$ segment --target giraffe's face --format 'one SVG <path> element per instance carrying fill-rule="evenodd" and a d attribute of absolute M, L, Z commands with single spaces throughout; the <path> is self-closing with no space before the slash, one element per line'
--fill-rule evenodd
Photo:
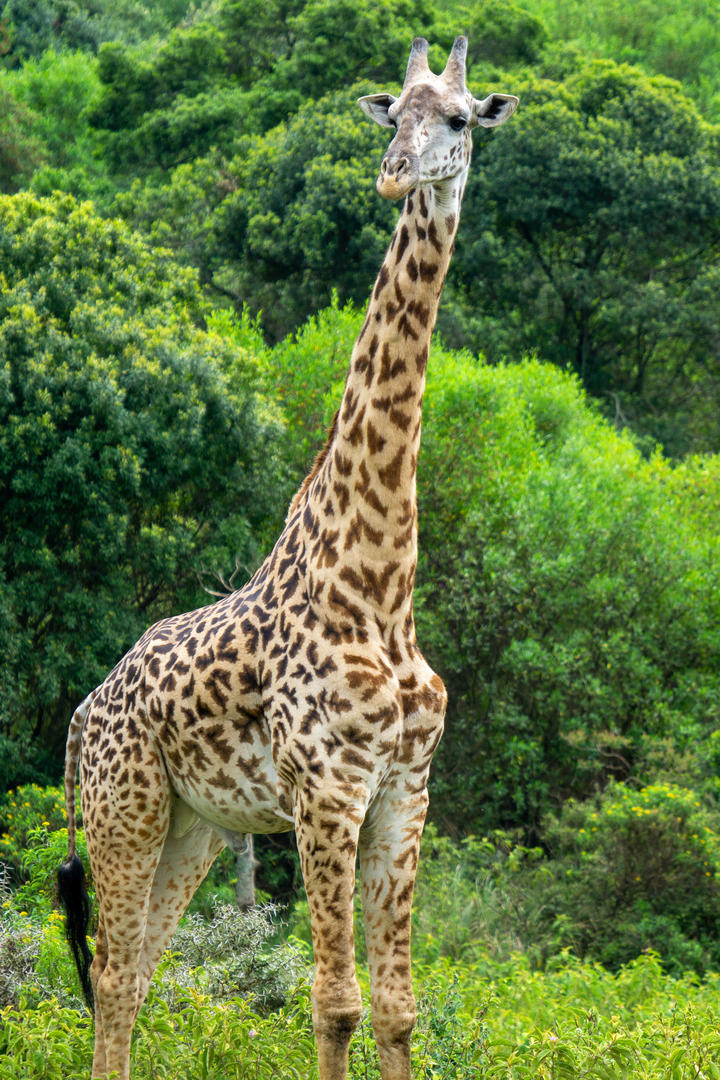
<path fill-rule="evenodd" d="M 451 179 L 467 169 L 471 153 L 471 129 L 477 126 L 494 127 L 504 122 L 516 108 L 519 100 L 513 95 L 493 94 L 481 101 L 475 100 L 465 86 L 464 63 L 467 40 L 458 37 L 445 72 L 439 77 L 428 69 L 426 58 L 427 44 L 422 38 L 415 41 L 402 94 L 397 99 L 389 94 L 376 94 L 359 99 L 359 104 L 370 117 L 383 126 L 394 129 L 396 133 L 383 159 L 377 187 L 381 196 L 395 200 L 402 197 L 419 184 L 434 184 Z"/>
<path fill-rule="evenodd" d="M 383 197 L 398 198 L 418 184 L 448 180 L 467 168 L 471 153 L 471 139 L 469 127 L 472 117 L 472 99 L 469 93 L 444 93 L 426 82 L 411 87 L 389 106 L 387 114 L 389 122 L 397 132 L 384 156 L 377 184 L 378 190 Z"/>

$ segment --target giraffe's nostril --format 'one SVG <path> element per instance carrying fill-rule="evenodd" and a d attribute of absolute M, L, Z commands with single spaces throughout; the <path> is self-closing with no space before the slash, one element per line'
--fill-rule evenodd
<path fill-rule="evenodd" d="M 402 152 L 398 154 L 388 153 L 383 160 L 376 186 L 383 197 L 395 199 L 400 197 L 407 192 L 417 180 L 419 172 L 419 161 L 412 153 Z"/>

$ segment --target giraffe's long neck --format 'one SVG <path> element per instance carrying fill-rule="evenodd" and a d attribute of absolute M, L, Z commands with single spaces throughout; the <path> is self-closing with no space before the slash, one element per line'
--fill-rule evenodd
<path fill-rule="evenodd" d="M 420 438 L 422 402 L 429 345 L 456 232 L 464 182 L 463 175 L 442 185 L 419 187 L 408 196 L 372 293 L 364 323 L 352 353 L 344 394 L 321 466 L 308 488 L 304 520 L 309 539 L 311 589 L 319 587 L 326 601 L 331 592 L 358 610 L 370 610 L 383 621 L 412 622 L 412 593 L 417 553 L 416 470 Z"/>

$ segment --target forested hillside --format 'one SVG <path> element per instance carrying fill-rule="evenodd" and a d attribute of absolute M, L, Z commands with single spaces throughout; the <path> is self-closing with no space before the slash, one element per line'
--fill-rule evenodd
<path fill-rule="evenodd" d="M 417 923 L 428 965 L 445 956 L 502 964 L 515 948 L 535 967 L 566 949 L 615 971 L 649 949 L 672 974 L 720 972 L 720 320 L 720 28 L 711 3 L 633 4 L 533 0 L 492 8 L 450 0 L 210 0 L 190 5 L 184 0 L 7 0 L 0 9 L 0 717 L 1 857 L 39 893 L 63 826 L 48 786 L 59 783 L 67 724 L 73 708 L 155 618 L 201 605 L 248 579 L 269 549 L 339 402 L 351 347 L 398 211 L 374 192 L 387 134 L 365 119 L 355 101 L 362 93 L 398 89 L 412 37 L 429 38 L 431 67 L 441 68 L 456 33 L 469 36 L 468 84 L 478 97 L 495 89 L 520 95 L 518 115 L 497 133 L 478 133 L 458 237 L 429 364 L 418 480 L 420 543 L 415 609 L 419 643 L 450 691 L 447 727 L 432 773 L 428 865 L 454 879 L 455 910 L 431 868 L 419 892 Z M 261 847 L 260 885 L 267 895 L 293 892 L 287 854 Z M 461 922 L 459 944 L 440 929 Z M 224 889 L 226 863 L 211 887 Z"/>

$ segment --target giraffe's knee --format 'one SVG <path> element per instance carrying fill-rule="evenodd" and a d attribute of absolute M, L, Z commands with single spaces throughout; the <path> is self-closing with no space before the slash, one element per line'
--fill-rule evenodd
<path fill-rule="evenodd" d="M 354 977 L 350 980 L 333 984 L 316 982 L 312 990 L 313 1022 L 316 1035 L 337 1043 L 347 1043 L 360 1022 L 362 1014 L 362 1003 L 359 985 Z"/>
<path fill-rule="evenodd" d="M 372 1002 L 372 1020 L 374 1035 L 379 1046 L 391 1048 L 408 1045 L 416 1022 L 416 1008 L 414 996 L 410 990 L 397 995 L 374 995 Z"/>

